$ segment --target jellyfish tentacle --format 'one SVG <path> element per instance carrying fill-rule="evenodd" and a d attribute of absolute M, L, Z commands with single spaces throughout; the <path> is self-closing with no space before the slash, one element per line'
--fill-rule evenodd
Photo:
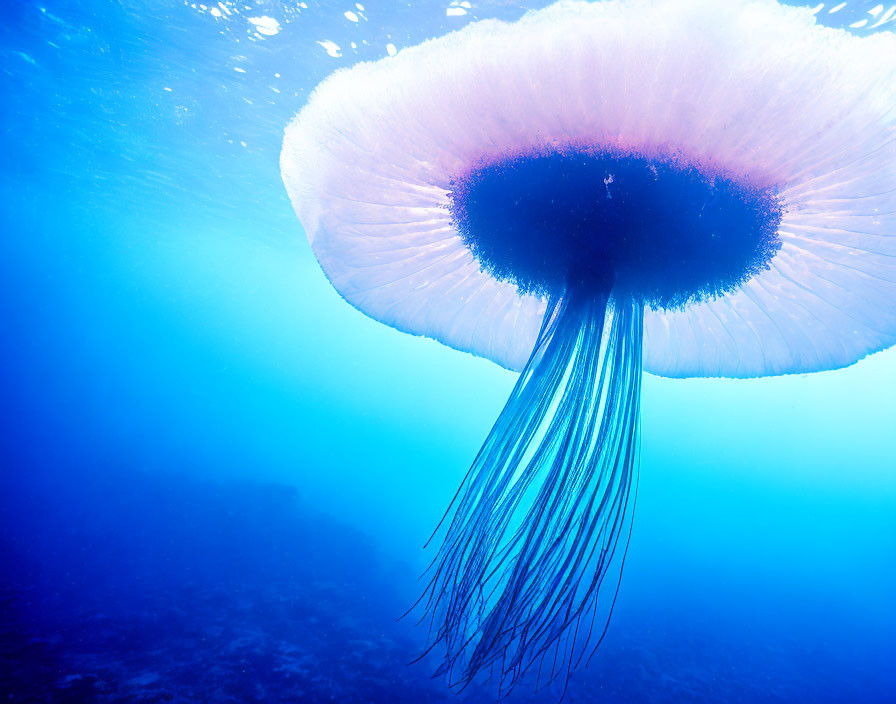
<path fill-rule="evenodd" d="M 536 345 L 509 399 L 482 446 L 437 531 L 442 543 L 430 569 L 423 601 L 431 622 L 431 644 L 444 646 L 445 656 L 436 674 L 446 674 L 453 685 L 464 687 L 479 674 L 493 669 L 500 674 L 500 691 L 509 692 L 532 667 L 549 671 L 548 683 L 569 674 L 604 636 L 618 590 L 622 560 L 613 560 L 621 539 L 627 547 L 633 503 L 632 489 L 637 471 L 643 307 L 635 301 L 573 290 L 549 301 Z M 614 571 L 619 577 L 608 599 L 597 599 L 606 578 Z M 599 612 L 604 614 L 604 624 L 595 630 Z"/>

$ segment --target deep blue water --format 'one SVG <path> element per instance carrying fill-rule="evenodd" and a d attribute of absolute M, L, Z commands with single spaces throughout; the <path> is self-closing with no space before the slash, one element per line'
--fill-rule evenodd
<path fill-rule="evenodd" d="M 439 35 L 476 17 L 518 18 L 523 8 L 510 3 L 475 3 L 466 16 L 446 16 L 447 3 L 308 3 L 239 2 L 240 13 L 214 15 L 186 2 L 53 1 L 4 3 L 0 25 L 0 342 L 0 696 L 9 701 L 126 702 L 443 702 L 455 698 L 424 664 L 409 667 L 426 634 L 399 616 L 418 594 L 426 540 L 509 392 L 515 376 L 486 361 L 381 326 L 343 303 L 318 269 L 280 182 L 278 159 L 282 129 L 316 84 L 334 69 Z M 570 683 L 570 702 L 896 702 L 896 350 L 835 372 L 752 381 L 644 379 L 642 459 L 636 520 L 620 598 L 607 639 L 591 665 Z M 873 4 L 852 3 L 822 20 L 840 26 L 871 18 Z M 247 16 L 279 19 L 277 34 L 252 36 Z M 487 689 L 464 692 L 465 701 L 492 701 Z M 336 42 L 343 56 L 333 58 L 318 41 Z M 556 700 L 519 691 L 519 701 Z"/>

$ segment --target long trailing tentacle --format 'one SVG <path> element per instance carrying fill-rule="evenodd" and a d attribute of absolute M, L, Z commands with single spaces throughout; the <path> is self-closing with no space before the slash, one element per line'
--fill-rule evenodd
<path fill-rule="evenodd" d="M 474 461 L 435 535 L 442 540 L 423 599 L 431 624 L 431 647 L 442 645 L 446 654 L 437 674 L 447 674 L 452 685 L 467 686 L 480 672 L 496 672 L 502 693 L 509 692 L 534 665 L 548 682 L 567 676 L 604 636 L 618 588 L 618 579 L 605 595 L 601 590 L 606 576 L 615 569 L 621 578 L 621 561 L 613 559 L 620 541 L 627 546 L 637 464 L 643 315 L 641 305 L 604 296 L 578 296 L 573 292 L 549 301 L 536 345 L 505 406 Z"/>

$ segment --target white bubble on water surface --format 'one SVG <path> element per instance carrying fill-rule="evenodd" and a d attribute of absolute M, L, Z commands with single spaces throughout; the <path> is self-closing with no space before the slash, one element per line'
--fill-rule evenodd
<path fill-rule="evenodd" d="M 257 32 L 263 35 L 270 36 L 276 35 L 282 28 L 278 20 L 268 16 L 261 16 L 257 17 L 251 17 L 247 18 L 249 22 L 253 24 Z"/>
<path fill-rule="evenodd" d="M 336 43 L 330 40 L 323 40 L 321 41 L 317 41 L 317 44 L 324 48 L 329 56 L 336 58 L 342 57 L 341 48 Z"/>

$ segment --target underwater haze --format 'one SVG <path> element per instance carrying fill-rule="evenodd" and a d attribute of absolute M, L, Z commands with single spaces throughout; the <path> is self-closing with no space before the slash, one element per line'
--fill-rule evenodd
<path fill-rule="evenodd" d="M 432 674 L 439 663 L 419 656 L 427 644 L 427 625 L 402 616 L 424 590 L 419 576 L 435 555 L 426 543 L 518 377 L 489 361 L 378 324 L 344 302 L 322 273 L 287 197 L 278 165 L 284 128 L 325 76 L 363 60 L 376 60 L 483 18 L 516 19 L 544 2 L 336 2 L 89 0 L 14 1 L 0 7 L 0 362 L 0 699 L 12 702 L 492 702 L 496 692 L 479 680 L 457 694 Z M 896 348 L 837 371 L 747 380 L 643 378 L 641 456 L 636 516 L 614 618 L 597 655 L 571 678 L 564 702 L 896 702 Z M 817 21 L 861 35 L 896 29 L 896 4 L 819 3 Z M 555 702 L 562 691 L 519 686 L 508 701 Z"/>

